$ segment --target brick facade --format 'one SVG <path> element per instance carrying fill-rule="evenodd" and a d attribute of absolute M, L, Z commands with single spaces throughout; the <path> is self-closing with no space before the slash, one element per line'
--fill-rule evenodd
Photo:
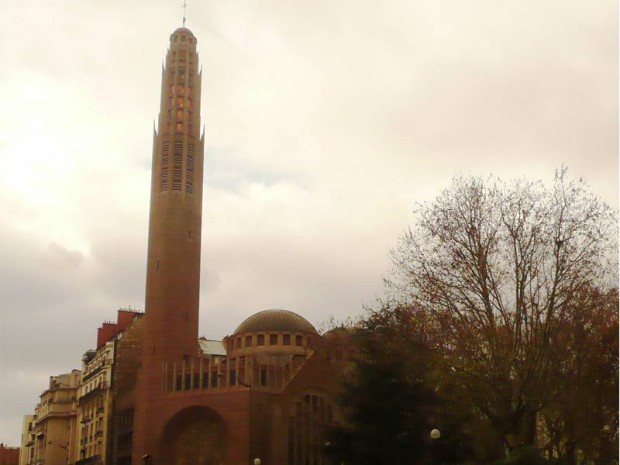
<path fill-rule="evenodd" d="M 96 350 L 85 353 L 84 375 L 77 406 L 70 415 L 79 418 L 80 433 L 69 432 L 65 443 L 76 444 L 74 457 L 67 457 L 62 463 L 121 465 L 247 465 L 259 457 L 263 465 L 329 465 L 323 453 L 326 427 L 339 420 L 336 397 L 343 369 L 342 356 L 347 350 L 343 337 L 321 337 L 303 317 L 287 310 L 266 310 L 249 317 L 224 341 L 199 341 L 198 334 L 203 162 L 204 140 L 200 133 L 200 92 L 201 82 L 195 36 L 188 29 L 179 28 L 170 37 L 170 44 L 162 74 L 161 108 L 157 130 L 154 135 L 146 288 L 145 315 L 119 310 L 116 322 L 106 322 L 98 329 Z M 111 370 L 106 367 L 106 357 L 112 357 Z M 95 418 L 95 431 L 86 425 Z M 28 424 L 40 425 L 39 419 Z"/>
<path fill-rule="evenodd" d="M 0 443 L 0 465 L 19 465 L 19 457 L 20 449 L 17 447 L 10 447 L 3 445 L 5 444 Z"/>

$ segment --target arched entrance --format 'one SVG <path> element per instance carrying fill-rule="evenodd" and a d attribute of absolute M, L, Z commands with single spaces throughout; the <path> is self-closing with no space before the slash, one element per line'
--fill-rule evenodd
<path fill-rule="evenodd" d="M 223 465 L 224 457 L 226 434 L 224 422 L 219 415 L 209 408 L 196 406 L 183 409 L 178 413 L 166 424 L 160 446 L 160 456 L 166 465 Z"/>

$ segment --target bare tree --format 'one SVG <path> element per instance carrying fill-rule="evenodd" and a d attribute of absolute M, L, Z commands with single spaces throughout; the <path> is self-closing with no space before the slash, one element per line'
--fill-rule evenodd
<path fill-rule="evenodd" d="M 436 342 L 451 376 L 468 389 L 476 406 L 497 428 L 509 448 L 533 443 L 536 429 L 535 415 L 545 405 L 552 346 L 555 335 L 580 291 L 611 279 L 609 259 L 617 255 L 617 229 L 613 211 L 587 190 L 585 183 L 568 180 L 566 169 L 557 172 L 551 189 L 540 183 L 522 179 L 508 184 L 495 179 L 457 178 L 434 202 L 419 206 L 417 225 L 403 235 L 392 253 L 394 271 L 387 283 L 390 299 L 425 309 L 441 331 L 441 339 Z"/>

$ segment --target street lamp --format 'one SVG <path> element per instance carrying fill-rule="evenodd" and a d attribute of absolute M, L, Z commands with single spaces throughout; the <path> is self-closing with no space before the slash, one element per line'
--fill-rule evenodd
<path fill-rule="evenodd" d="M 431 440 L 429 444 L 428 442 L 427 449 L 427 463 L 428 465 L 432 465 L 434 457 L 433 456 L 434 448 L 436 440 L 438 440 L 441 436 L 441 431 L 435 428 L 430 431 L 430 435 L 429 435 Z"/>
<path fill-rule="evenodd" d="M 254 465 L 261 465 L 261 461 L 260 458 L 255 458 L 253 462 Z"/>

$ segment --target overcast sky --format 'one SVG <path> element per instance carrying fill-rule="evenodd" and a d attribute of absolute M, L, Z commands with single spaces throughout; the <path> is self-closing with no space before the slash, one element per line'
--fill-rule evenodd
<path fill-rule="evenodd" d="M 595 192 L 617 209 L 618 202 L 618 14 L 615 0 L 311 0 L 189 0 L 187 26 L 196 34 L 203 69 L 202 118 L 206 131 L 200 335 L 222 339 L 249 315 L 267 308 L 285 308 L 301 314 L 313 324 L 357 314 L 382 293 L 382 277 L 389 271 L 388 252 L 404 229 L 413 222 L 415 202 L 433 199 L 457 173 L 509 177 L 525 176 L 551 182 L 555 169 L 566 164 L 572 177 L 587 180 Z M 18 446 L 22 415 L 31 413 L 50 376 L 79 368 L 82 353 L 96 344 L 96 327 L 127 305 L 143 310 L 153 121 L 157 118 L 162 64 L 171 32 L 181 25 L 182 0 L 116 1 L 34 0 L 3 2 L 0 33 L 0 442 Z"/>

